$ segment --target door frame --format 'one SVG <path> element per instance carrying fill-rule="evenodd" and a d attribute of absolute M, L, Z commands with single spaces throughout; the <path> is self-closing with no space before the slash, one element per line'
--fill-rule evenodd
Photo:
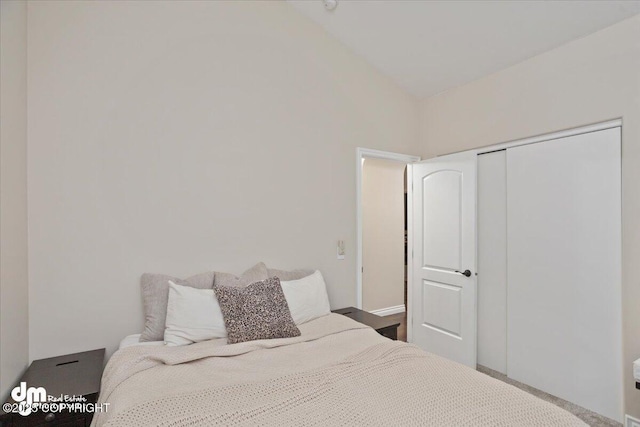
<path fill-rule="evenodd" d="M 617 127 L 622 127 L 622 119 L 618 118 L 602 122 L 595 123 L 547 133 L 529 137 L 493 144 L 487 146 L 443 154 L 435 157 L 464 152 L 474 152 L 478 155 L 490 153 L 490 152 L 504 150 L 510 148 L 558 139 L 588 133 L 609 129 Z"/>
<path fill-rule="evenodd" d="M 356 265 L 356 288 L 357 300 L 356 307 L 362 310 L 362 297 L 363 247 L 362 243 L 363 231 L 362 185 L 363 167 L 363 160 L 367 158 L 384 159 L 403 163 L 407 165 L 407 173 L 410 173 L 410 164 L 421 160 L 420 156 L 410 155 L 358 147 L 356 149 L 356 218 L 357 232 Z M 407 250 L 410 251 L 412 247 L 412 216 L 409 208 L 412 206 L 412 199 L 411 192 L 408 187 L 407 196 L 407 238 L 409 239 L 407 245 Z M 412 279 L 410 268 L 412 257 L 408 256 L 408 280 Z M 410 181 L 407 177 L 407 186 L 411 185 Z M 408 288 L 407 303 L 409 300 L 409 285 Z M 406 307 L 407 312 L 410 307 Z M 409 327 L 406 332 L 409 333 Z"/>

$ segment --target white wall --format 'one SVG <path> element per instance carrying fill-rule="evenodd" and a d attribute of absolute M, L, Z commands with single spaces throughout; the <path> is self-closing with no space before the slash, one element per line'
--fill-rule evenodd
<path fill-rule="evenodd" d="M 364 160 L 362 180 L 362 211 L 363 223 L 362 254 L 363 258 L 362 301 L 364 310 L 371 311 L 404 305 L 404 202 L 405 170 L 407 166 L 403 163 L 389 160 L 370 158 Z"/>
<path fill-rule="evenodd" d="M 621 117 L 623 121 L 622 152 L 622 248 L 623 360 L 625 387 L 625 409 L 627 414 L 640 418 L 640 391 L 635 390 L 631 366 L 632 361 L 640 356 L 640 313 L 638 306 L 640 291 L 638 284 L 637 265 L 640 255 L 640 191 L 638 187 L 640 180 L 640 62 L 640 15 L 484 78 L 433 97 L 421 102 L 420 115 L 422 154 L 427 157 L 478 147 Z"/>
<path fill-rule="evenodd" d="M 145 272 L 159 272 L 182 276 L 212 269 L 239 273 L 261 259 L 276 268 L 315 267 L 323 271 L 333 308 L 355 304 L 355 159 L 357 146 L 406 153 L 417 152 L 417 102 L 287 4 L 279 2 L 46 2 L 29 2 L 28 39 L 28 155 L 30 314 L 30 359 L 106 346 L 111 352 L 124 335 L 140 331 L 143 323 L 138 277 Z M 336 240 L 346 240 L 346 261 L 336 261 Z"/>
<path fill-rule="evenodd" d="M 0 6 L 0 183 L 0 270 L 0 400 L 4 402 L 8 392 L 25 370 L 28 360 L 28 282 L 27 259 L 27 162 L 26 158 L 27 142 L 27 88 L 26 84 L 27 62 L 27 7 L 25 2 L 11 1 L 1 1 Z"/>

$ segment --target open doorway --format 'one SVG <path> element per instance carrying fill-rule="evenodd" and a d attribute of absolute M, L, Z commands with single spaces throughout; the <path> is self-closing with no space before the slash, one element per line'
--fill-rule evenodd
<path fill-rule="evenodd" d="M 407 266 L 408 258 L 407 247 L 408 225 L 407 207 L 409 200 L 407 188 L 407 164 L 418 161 L 418 157 L 360 149 L 358 156 L 358 308 L 380 316 L 391 316 L 401 324 L 398 330 L 398 339 L 407 341 Z"/>

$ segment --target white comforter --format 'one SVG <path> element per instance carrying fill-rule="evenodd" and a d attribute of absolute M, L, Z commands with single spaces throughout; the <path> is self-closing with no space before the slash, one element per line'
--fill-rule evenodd
<path fill-rule="evenodd" d="M 104 372 L 100 402 L 110 402 L 109 412 L 94 416 L 93 426 L 184 425 L 284 425 L 327 426 L 336 425 L 500 426 L 584 426 L 582 422 L 567 412 L 518 389 L 461 365 L 425 352 L 411 345 L 387 340 L 371 329 L 341 315 L 331 314 L 299 326 L 303 335 L 295 338 L 258 341 L 229 345 L 223 340 L 214 340 L 183 347 L 162 347 L 134 346 L 115 352 Z"/>

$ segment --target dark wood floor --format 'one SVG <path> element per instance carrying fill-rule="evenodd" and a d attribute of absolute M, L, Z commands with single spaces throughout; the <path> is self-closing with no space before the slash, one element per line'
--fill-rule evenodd
<path fill-rule="evenodd" d="M 395 320 L 401 322 L 398 331 L 398 340 L 406 342 L 407 340 L 407 331 L 406 327 L 407 325 L 406 316 L 406 312 L 402 313 L 391 315 L 384 317 L 391 320 Z"/>

